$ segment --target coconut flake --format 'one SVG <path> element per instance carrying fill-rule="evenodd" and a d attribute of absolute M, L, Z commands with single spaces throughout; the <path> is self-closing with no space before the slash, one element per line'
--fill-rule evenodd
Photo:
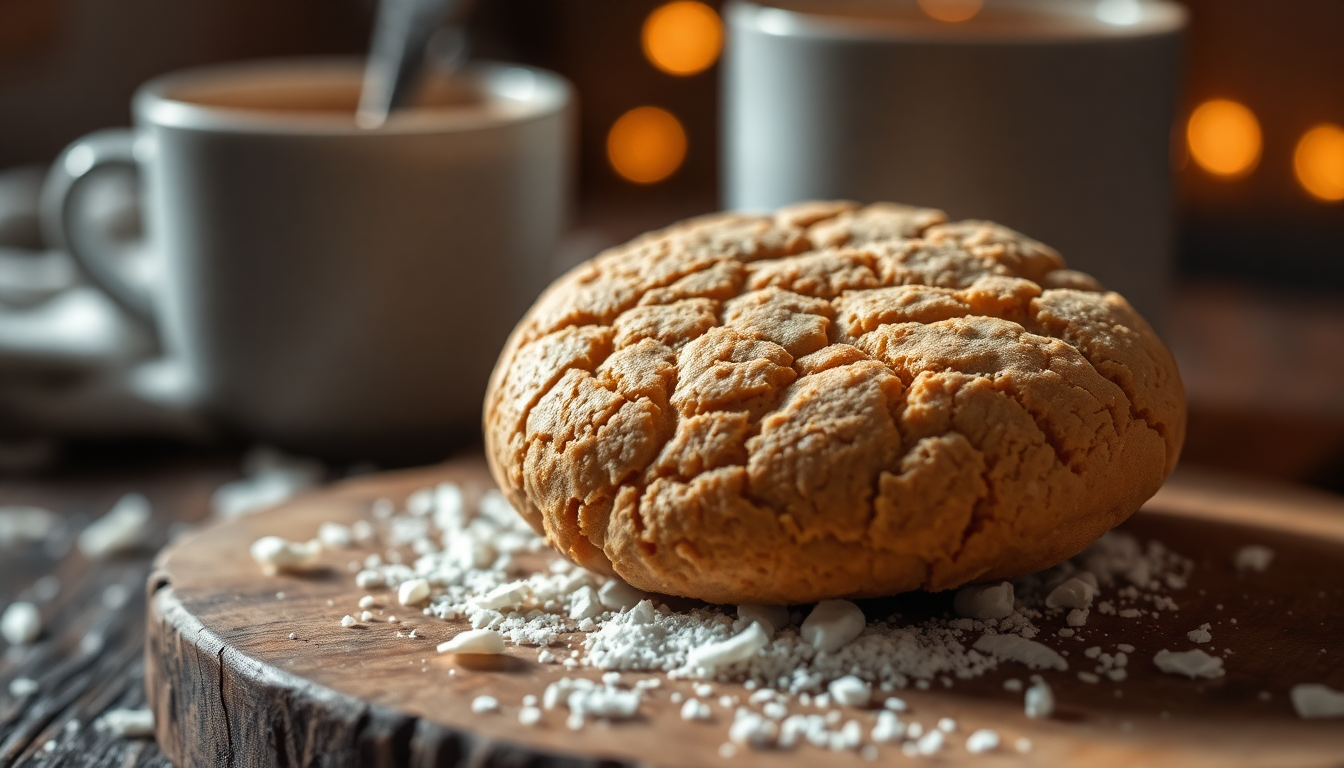
<path fill-rule="evenodd" d="M 487 629 L 469 630 L 461 632 L 449 640 L 436 646 L 438 653 L 465 654 L 479 654 L 496 655 L 505 653 L 504 638 L 497 632 Z"/>
<path fill-rule="evenodd" d="M 970 734 L 965 744 L 967 752 L 973 754 L 982 754 L 996 750 L 1000 744 L 1000 736 L 996 731 L 989 729 L 979 729 Z"/>
<path fill-rule="evenodd" d="M 1067 580 L 1050 592 L 1046 599 L 1047 608 L 1084 609 L 1090 607 L 1093 598 L 1097 592 L 1096 586 L 1081 578 L 1075 577 Z"/>
<path fill-rule="evenodd" d="M 1192 679 L 1201 678 L 1216 678 L 1224 676 L 1223 660 L 1198 649 L 1180 652 L 1174 652 L 1164 649 L 1156 654 L 1153 660 L 1156 666 L 1164 673 L 1183 675 Z"/>
<path fill-rule="evenodd" d="M 283 571 L 294 571 L 306 569 L 321 552 L 321 544 L 315 540 L 307 542 L 292 542 L 277 536 L 266 536 L 255 541 L 250 548 L 251 557 L 261 566 L 263 573 L 270 575 Z"/>
<path fill-rule="evenodd" d="M 90 559 L 99 560 L 130 549 L 142 543 L 149 530 L 151 507 L 147 497 L 137 493 L 127 493 L 103 516 L 86 527 L 80 534 L 77 541 L 80 551 Z"/>
<path fill-rule="evenodd" d="M 711 707 L 707 704 L 702 702 L 695 698 L 685 699 L 680 711 L 680 716 L 682 720 L 689 721 L 701 721 L 710 720 L 712 717 Z"/>
<path fill-rule="evenodd" d="M 727 640 L 702 646 L 691 651 L 688 656 L 687 664 L 710 674 L 714 674 L 724 667 L 746 661 L 761 651 L 770 642 L 766 632 L 759 623 L 753 622 L 746 630 Z"/>
<path fill-rule="evenodd" d="M 351 527 L 332 522 L 324 522 L 319 526 L 317 538 L 323 547 L 330 550 L 348 548 L 352 546 L 354 539 Z"/>
<path fill-rule="evenodd" d="M 866 707 L 871 700 L 872 690 L 870 685 L 854 675 L 847 675 L 831 682 L 827 689 L 833 701 L 842 706 L 853 707 Z"/>
<path fill-rule="evenodd" d="M 38 692 L 40 688 L 39 684 L 33 679 L 26 677 L 15 677 L 10 683 L 8 687 L 9 693 L 14 698 L 23 698 L 34 694 Z"/>
<path fill-rule="evenodd" d="M 500 707 L 499 701 L 496 697 L 488 695 L 479 695 L 472 700 L 471 707 L 471 712 L 479 714 L 497 712 Z"/>
<path fill-rule="evenodd" d="M 29 602 L 14 602 L 7 607 L 0 619 L 0 634 L 11 646 L 22 646 L 31 644 L 38 638 L 42 630 L 41 616 L 37 607 Z"/>
<path fill-rule="evenodd" d="M 1034 719 L 1042 719 L 1050 717 L 1053 713 L 1055 705 L 1055 699 L 1052 689 L 1042 680 L 1037 680 L 1027 689 L 1024 699 L 1024 710 L 1027 717 Z"/>
<path fill-rule="evenodd" d="M 430 584 L 425 578 L 416 578 L 401 583 L 398 588 L 398 601 L 401 605 L 410 607 L 419 605 L 427 601 L 430 595 Z"/>
<path fill-rule="evenodd" d="M 488 610 L 498 610 L 504 608 L 517 608 L 526 600 L 530 592 L 527 582 L 520 581 L 501 585 L 482 597 L 475 599 L 474 603 L 480 608 Z"/>
<path fill-rule="evenodd" d="M 987 634 L 982 636 L 973 644 L 973 649 L 990 654 L 1000 659 L 1020 663 L 1034 669 L 1052 669 L 1063 671 L 1068 670 L 1068 663 L 1058 652 L 1038 642 L 1026 639 L 1019 636 L 1002 634 L 992 635 Z"/>
<path fill-rule="evenodd" d="M 120 737 L 127 738 L 135 738 L 150 737 L 154 735 L 155 718 L 153 712 L 148 709 L 115 709 L 105 712 L 95 723 L 95 729 L 102 731 L 108 731 Z"/>
<path fill-rule="evenodd" d="M 823 653 L 833 653 L 839 650 L 859 636 L 866 626 L 866 619 L 861 609 L 853 603 L 845 600 L 826 600 L 818 603 L 801 625 L 801 638 Z"/>

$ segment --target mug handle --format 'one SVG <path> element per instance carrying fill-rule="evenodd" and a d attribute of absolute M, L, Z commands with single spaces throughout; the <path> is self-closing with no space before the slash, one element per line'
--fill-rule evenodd
<path fill-rule="evenodd" d="M 152 297 L 146 289 L 132 282 L 112 262 L 114 251 L 79 235 L 88 224 L 76 202 L 74 191 L 97 169 L 112 166 L 126 167 L 138 172 L 137 135 L 132 129 L 117 128 L 97 131 L 80 138 L 66 148 L 51 167 L 42 193 L 41 216 L 44 236 L 50 246 L 66 250 L 90 280 L 135 318 L 152 327 L 154 322 Z"/>

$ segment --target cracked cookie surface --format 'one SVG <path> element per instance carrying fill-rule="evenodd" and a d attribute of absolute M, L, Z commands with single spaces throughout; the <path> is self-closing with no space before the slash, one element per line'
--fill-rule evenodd
<path fill-rule="evenodd" d="M 555 282 L 520 322 L 498 361 L 487 395 L 484 420 L 490 469 L 515 507 L 550 544 L 586 568 L 616 574 L 641 589 L 723 603 L 797 604 L 835 597 L 868 597 L 1018 576 L 1069 558 L 1138 509 L 1174 468 L 1184 437 L 1186 403 L 1174 360 L 1152 330 L 1119 295 L 1105 291 L 1048 247 L 989 221 L 948 222 L 940 211 L 893 204 L 865 206 L 840 201 L 799 204 L 766 216 L 717 214 L 681 223 L 600 254 Z"/>

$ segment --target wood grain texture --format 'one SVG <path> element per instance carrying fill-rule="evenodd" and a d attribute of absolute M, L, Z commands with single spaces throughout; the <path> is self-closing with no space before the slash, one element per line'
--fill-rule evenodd
<path fill-rule="evenodd" d="M 0 479 L 0 505 L 36 505 L 50 509 L 61 519 L 62 529 L 41 545 L 0 546 L 0 609 L 13 600 L 33 600 L 42 612 L 44 631 L 35 644 L 26 648 L 0 647 L 0 768 L 36 768 L 59 765 L 65 768 L 170 768 L 170 763 L 151 738 L 125 739 L 92 726 L 108 709 L 145 707 L 143 652 L 145 613 L 144 587 L 156 552 L 175 532 L 208 516 L 209 493 L 222 482 L 238 476 L 236 454 L 134 451 L 119 446 L 115 456 L 97 455 L 96 460 L 73 460 L 36 477 Z M 101 561 L 88 561 L 72 543 L 86 522 L 101 516 L 127 491 L 141 491 L 153 502 L 154 521 L 142 546 Z M 8 695 L 9 682 L 23 676 L 38 682 L 38 693 L 20 699 Z M 47 601 L 34 584 L 51 576 L 59 582 L 59 591 Z"/>
<path fill-rule="evenodd" d="M 149 698 L 158 717 L 160 745 L 179 768 L 210 766 L 702 765 L 716 763 L 732 712 L 716 705 L 713 724 L 682 722 L 667 695 L 690 685 L 663 682 L 634 722 L 568 731 L 561 711 L 547 711 L 540 727 L 524 728 L 515 720 L 522 697 L 567 674 L 557 665 L 537 664 L 535 648 L 512 647 L 497 665 L 470 668 L 433 650 L 460 626 L 413 614 L 395 626 L 378 619 L 361 628 L 340 628 L 340 616 L 353 612 L 361 594 L 344 565 L 368 553 L 358 548 L 328 559 L 316 574 L 264 577 L 248 556 L 248 545 L 262 534 L 308 539 L 322 521 L 353 522 L 380 496 L 402 500 L 410 491 L 450 478 L 476 497 L 490 484 L 482 464 L 471 460 L 432 469 L 354 480 L 276 510 L 202 531 L 164 551 L 152 579 L 146 660 Z M 1178 478 L 1126 527 L 1143 539 L 1158 539 L 1199 562 L 1190 586 L 1177 594 L 1180 612 L 1136 620 L 1093 614 L 1081 640 L 1050 639 L 1081 662 L 1085 647 L 1126 642 L 1137 646 L 1126 682 L 1087 684 L 1069 673 L 1049 678 L 1060 701 L 1058 717 L 1042 723 L 1024 718 L 1019 695 L 1003 691 L 1003 680 L 1030 674 L 1008 663 L 983 678 L 901 694 L 926 726 L 947 715 L 962 724 L 954 746 L 939 758 L 946 765 L 1088 764 L 1093 765 L 1338 765 L 1344 752 L 1344 731 L 1339 722 L 1299 720 L 1287 700 L 1291 684 L 1320 681 L 1344 689 L 1344 577 L 1337 566 L 1344 556 L 1344 505 L 1326 495 L 1262 496 L 1200 477 Z M 1224 679 L 1195 681 L 1160 674 L 1150 663 L 1155 650 L 1189 648 L 1185 633 L 1207 621 L 1213 624 L 1214 648 L 1232 648 Z M 788 752 L 740 752 L 731 764 L 864 764 L 855 753 L 824 753 L 805 747 Z M 979 727 L 996 727 L 1009 743 L 1024 735 L 1036 744 L 1030 755 L 969 756 L 958 742 Z M 948 595 L 913 595 L 863 603 L 871 617 L 899 610 L 908 616 L 946 611 Z M 1236 574 L 1230 562 L 1235 549 L 1249 543 L 1267 543 L 1279 556 L 1266 574 Z M 472 714 L 469 702 L 486 692 L 504 704 L 501 714 Z M 385 590 L 372 592 L 385 613 L 405 612 Z M 747 695 L 741 687 L 717 683 L 715 695 Z M 421 639 L 395 638 L 395 630 L 415 627 Z M 872 711 L 849 715 L 870 727 Z M 883 755 L 900 760 L 895 748 L 883 747 Z"/>

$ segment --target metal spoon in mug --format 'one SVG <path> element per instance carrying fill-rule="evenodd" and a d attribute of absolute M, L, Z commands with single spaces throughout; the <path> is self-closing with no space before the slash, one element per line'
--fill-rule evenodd
<path fill-rule="evenodd" d="M 418 79 L 430 40 L 442 24 L 462 25 L 472 0 L 380 0 L 356 118 L 357 125 L 364 128 L 376 128 L 385 123 L 390 113 L 404 104 Z"/>

